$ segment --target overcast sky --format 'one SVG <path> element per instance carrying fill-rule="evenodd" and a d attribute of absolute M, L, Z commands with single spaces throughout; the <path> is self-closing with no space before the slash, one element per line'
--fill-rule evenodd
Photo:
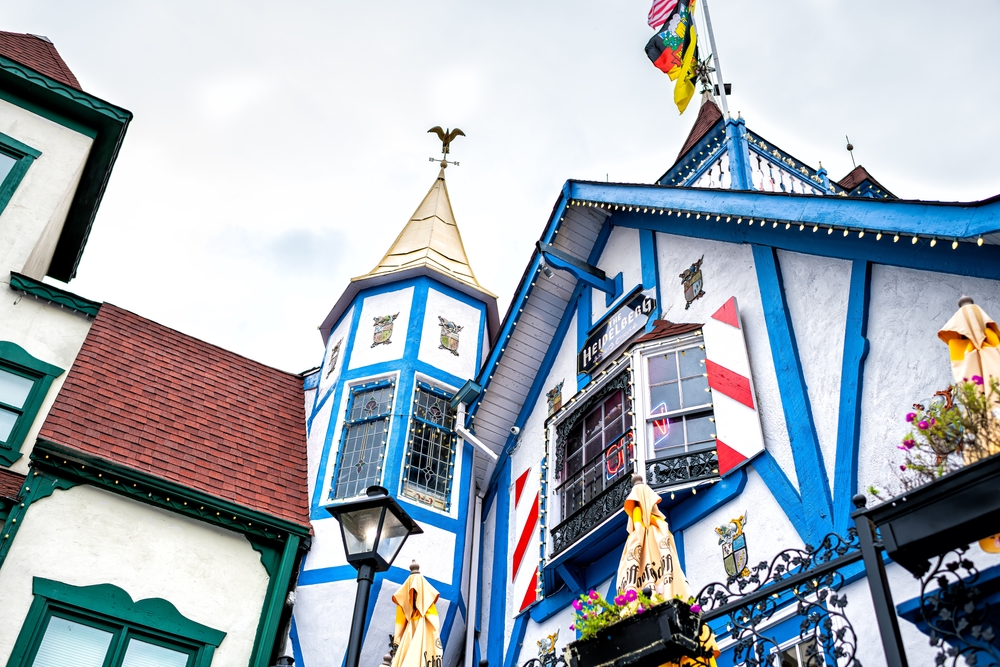
<path fill-rule="evenodd" d="M 697 100 L 678 117 L 670 83 L 645 57 L 649 0 L 506 0 L 495 2 L 445 0 L 286 2 L 0 1 L 1 29 L 51 37 L 85 90 L 135 113 L 71 291 L 119 306 L 266 363 L 297 373 L 321 362 L 323 344 L 316 329 L 350 279 L 373 268 L 434 180 L 439 142 L 425 131 L 432 126 L 461 127 L 468 136 L 454 141 L 452 157 L 462 164 L 447 171 L 450 194 L 468 254 L 481 283 L 498 295 L 502 315 L 562 185 L 568 178 L 650 183 L 671 165 L 697 114 Z M 912 0 L 861 3 L 844 0 L 710 0 L 723 70 L 735 89 L 729 103 L 754 131 L 814 167 L 820 160 L 837 180 L 852 168 L 843 136 L 850 135 L 858 162 L 900 197 L 936 200 L 977 200 L 1000 193 L 1000 130 L 997 123 L 1000 2 L 977 0 L 957 4 Z"/>

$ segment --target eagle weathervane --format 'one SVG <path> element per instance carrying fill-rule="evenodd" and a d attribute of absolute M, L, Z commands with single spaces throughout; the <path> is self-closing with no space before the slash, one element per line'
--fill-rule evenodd
<path fill-rule="evenodd" d="M 436 126 L 428 130 L 428 133 L 434 133 L 438 136 L 442 143 L 442 156 L 440 163 L 442 169 L 447 167 L 450 163 L 456 166 L 460 166 L 458 161 L 454 162 L 447 160 L 450 150 L 450 144 L 457 136 L 466 136 L 460 128 L 442 130 L 441 126 Z M 429 161 L 436 161 L 436 158 L 431 157 Z"/>

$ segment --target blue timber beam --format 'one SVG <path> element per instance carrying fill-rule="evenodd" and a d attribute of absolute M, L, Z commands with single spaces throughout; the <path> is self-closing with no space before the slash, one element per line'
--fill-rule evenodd
<path fill-rule="evenodd" d="M 551 244 L 546 244 L 539 241 L 537 245 L 538 250 L 547 265 L 558 270 L 566 271 L 572 275 L 578 280 L 596 289 L 609 295 L 612 299 L 622 292 L 621 281 L 612 278 L 608 278 L 604 271 L 567 253 L 556 248 Z"/>

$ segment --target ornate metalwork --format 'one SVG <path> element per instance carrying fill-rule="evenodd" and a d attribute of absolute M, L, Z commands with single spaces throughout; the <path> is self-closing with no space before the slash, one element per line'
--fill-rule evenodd
<path fill-rule="evenodd" d="M 555 472 L 558 476 L 562 471 L 565 459 L 566 440 L 573 429 L 588 412 L 610 394 L 619 389 L 623 389 L 628 392 L 630 376 L 630 370 L 626 367 L 622 372 L 589 396 L 579 406 L 573 406 L 573 413 L 556 426 L 557 440 L 555 462 Z"/>
<path fill-rule="evenodd" d="M 774 615 L 794 603 L 797 616 L 801 616 L 800 639 L 812 641 L 806 646 L 805 657 L 807 667 L 823 667 L 829 663 L 844 667 L 861 667 L 855 656 L 857 640 L 854 630 L 844 611 L 847 604 L 847 596 L 839 592 L 845 581 L 840 569 L 861 559 L 860 546 L 856 531 L 851 528 L 846 539 L 836 534 L 827 535 L 818 548 L 790 549 L 781 552 L 769 563 L 765 561 L 751 568 L 749 576 L 730 576 L 726 583 L 715 582 L 704 587 L 696 597 L 703 610 L 702 621 L 729 616 L 728 628 L 735 642 L 733 662 L 754 667 L 778 667 L 780 641 L 764 633 L 777 620 Z"/>
<path fill-rule="evenodd" d="M 568 667 L 564 654 L 560 650 L 558 654 L 552 653 L 546 655 L 538 658 L 533 658 L 523 663 L 522 667 Z M 482 662 L 479 666 L 482 667 Z"/>
<path fill-rule="evenodd" d="M 632 482 L 629 475 L 625 475 L 586 505 L 551 530 L 553 547 L 552 556 L 557 555 L 573 544 L 580 538 L 615 513 L 621 510 L 632 487 Z"/>
<path fill-rule="evenodd" d="M 719 466 L 717 453 L 714 449 L 706 451 L 682 454 L 677 456 L 648 460 L 646 464 L 646 478 L 649 485 L 653 488 L 676 484 L 715 478 L 719 477 Z"/>
<path fill-rule="evenodd" d="M 996 639 L 995 630 L 989 622 L 991 606 L 983 600 L 983 594 L 977 585 L 980 573 L 972 561 L 965 556 L 968 548 L 964 547 L 938 556 L 934 566 L 921 580 L 920 614 L 930 631 L 930 644 L 938 649 L 935 660 L 936 665 L 950 664 L 956 666 L 960 657 L 964 657 L 966 664 L 972 667 L 984 665 L 1000 665 L 1000 651 L 993 643 Z"/>

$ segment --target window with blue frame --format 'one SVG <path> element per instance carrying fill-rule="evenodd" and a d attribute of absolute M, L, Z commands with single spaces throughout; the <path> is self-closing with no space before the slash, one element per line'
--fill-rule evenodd
<path fill-rule="evenodd" d="M 40 156 L 41 152 L 0 132 L 0 213 L 4 209 L 16 190 L 24 176 L 35 159 Z"/>
<path fill-rule="evenodd" d="M 446 511 L 450 510 L 450 496 L 455 463 L 456 445 L 455 425 L 456 413 L 451 407 L 451 395 L 424 383 L 418 382 L 414 395 L 412 416 L 402 486 L 402 495 L 435 508 Z"/>
<path fill-rule="evenodd" d="M 338 454 L 338 458 L 330 499 L 343 499 L 363 495 L 369 486 L 381 483 L 387 441 L 391 420 L 395 383 L 389 380 L 352 388 Z"/>

